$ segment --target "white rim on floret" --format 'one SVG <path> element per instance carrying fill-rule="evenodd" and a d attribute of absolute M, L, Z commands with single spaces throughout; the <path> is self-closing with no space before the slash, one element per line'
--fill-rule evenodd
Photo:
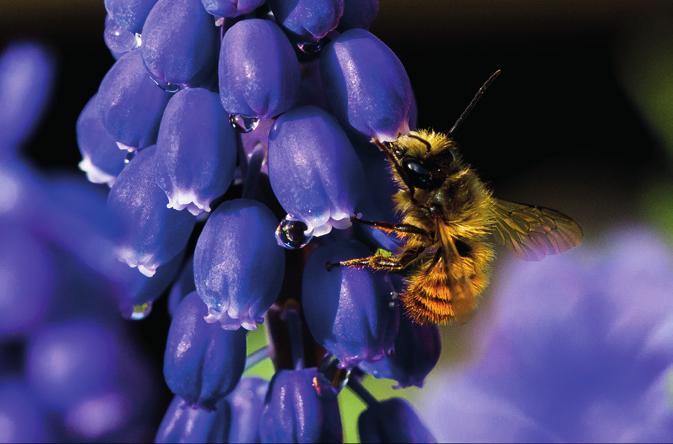
<path fill-rule="evenodd" d="M 115 183 L 116 177 L 105 172 L 93 164 L 89 156 L 84 155 L 82 159 L 78 165 L 79 169 L 83 171 L 86 175 L 88 181 L 97 184 L 105 184 L 110 187 Z"/>
<path fill-rule="evenodd" d="M 197 216 L 204 212 L 210 212 L 211 210 L 209 201 L 200 199 L 193 190 L 175 190 L 167 194 L 168 200 L 167 208 L 175 209 L 175 210 L 180 211 L 187 209 L 192 215 Z"/>
<path fill-rule="evenodd" d="M 153 260 L 154 259 L 152 255 L 146 255 L 139 257 L 133 249 L 126 247 L 122 247 L 117 249 L 116 253 L 117 259 L 126 264 L 131 268 L 137 268 L 140 273 L 149 278 L 154 276 L 160 264 Z"/>

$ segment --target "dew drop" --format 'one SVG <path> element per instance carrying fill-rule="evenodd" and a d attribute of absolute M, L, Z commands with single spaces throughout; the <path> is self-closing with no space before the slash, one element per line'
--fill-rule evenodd
<path fill-rule="evenodd" d="M 297 48 L 301 53 L 312 56 L 319 54 L 323 46 L 322 42 L 318 41 L 311 41 L 307 42 L 300 42 L 297 44 Z"/>
<path fill-rule="evenodd" d="M 285 219 L 281 221 L 276 230 L 275 234 L 278 245 L 279 245 L 287 249 L 301 249 L 309 243 L 313 237 L 312 233 L 307 233 L 308 227 L 304 222 L 298 220 L 294 220 L 286 217 Z"/>
<path fill-rule="evenodd" d="M 150 78 L 159 88 L 168 93 L 175 93 L 182 89 L 182 85 L 167 82 L 161 81 L 157 79 L 152 76 L 150 76 Z"/>
<path fill-rule="evenodd" d="M 338 395 L 347 384 L 350 376 L 351 370 L 347 368 L 341 368 L 337 359 L 331 355 L 327 355 L 321 362 L 318 368 L 318 375 L 313 378 L 312 385 L 317 394 L 322 397 L 332 397 Z"/>
<path fill-rule="evenodd" d="M 140 305 L 134 305 L 131 312 L 130 317 L 131 320 L 142 320 L 148 317 L 152 310 L 152 302 L 148 302 Z"/>
<path fill-rule="evenodd" d="M 142 42 L 140 35 L 131 32 L 118 25 L 114 20 L 109 17 L 106 20 L 104 34 L 104 40 L 107 47 L 115 54 L 121 55 L 134 49 L 140 46 Z"/>
<path fill-rule="evenodd" d="M 260 119 L 253 117 L 249 117 L 238 114 L 230 115 L 229 120 L 232 126 L 241 133 L 248 133 L 254 131 L 257 127 L 259 125 Z"/>
<path fill-rule="evenodd" d="M 134 158 L 136 154 L 136 151 L 128 151 L 125 156 L 124 159 L 124 164 L 129 164 Z"/>

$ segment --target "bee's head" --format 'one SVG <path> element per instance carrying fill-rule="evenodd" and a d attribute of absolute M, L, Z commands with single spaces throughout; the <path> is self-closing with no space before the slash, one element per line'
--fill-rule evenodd
<path fill-rule="evenodd" d="M 405 183 L 415 188 L 429 190 L 438 188 L 452 172 L 459 168 L 460 161 L 453 140 L 444 134 L 431 131 L 422 130 L 410 132 L 400 137 L 396 141 L 383 144 L 383 148 L 394 158 L 399 167 L 398 171 Z"/>

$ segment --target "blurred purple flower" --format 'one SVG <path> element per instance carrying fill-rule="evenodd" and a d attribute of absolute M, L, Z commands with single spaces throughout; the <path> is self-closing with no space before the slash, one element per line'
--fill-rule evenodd
<path fill-rule="evenodd" d="M 52 57 L 44 47 L 31 43 L 15 43 L 0 54 L 0 110 L 0 159 L 15 155 L 21 145 L 30 134 L 38 122 L 51 93 L 54 71 Z"/>
<path fill-rule="evenodd" d="M 358 419 L 358 429 L 361 442 L 370 443 L 433 443 L 438 442 L 421 421 L 410 405 L 404 400 L 400 398 L 392 398 L 384 401 L 374 403 L 368 406 L 366 410 L 362 412 Z"/>
<path fill-rule="evenodd" d="M 0 378 L 0 442 L 5 443 L 48 442 L 56 441 L 57 437 L 53 432 L 52 427 L 46 413 L 35 399 L 33 395 L 24 382 L 17 378 Z"/>
<path fill-rule="evenodd" d="M 227 431 L 229 423 L 230 412 L 229 405 L 223 400 L 218 403 L 213 410 L 191 405 L 179 397 L 175 396 L 163 418 L 155 438 L 155 443 L 227 443 Z"/>
<path fill-rule="evenodd" d="M 265 380 L 253 377 L 246 377 L 241 380 L 234 391 L 227 396 L 227 402 L 231 409 L 231 423 L 229 427 L 228 438 L 227 442 L 232 443 L 243 443 L 260 442 L 260 422 L 264 407 L 264 403 L 269 383 Z"/>
<path fill-rule="evenodd" d="M 536 263 L 510 262 L 504 267 L 494 291 L 494 306 L 482 323 L 482 349 L 472 362 L 446 375 L 422 400 L 424 418 L 440 439 L 452 441 L 565 441 L 642 442 L 669 441 L 673 433 L 673 394 L 670 388 L 673 365 L 673 252 L 655 234 L 642 230 L 613 233 L 605 243 L 609 246 L 593 252 L 579 251 Z"/>

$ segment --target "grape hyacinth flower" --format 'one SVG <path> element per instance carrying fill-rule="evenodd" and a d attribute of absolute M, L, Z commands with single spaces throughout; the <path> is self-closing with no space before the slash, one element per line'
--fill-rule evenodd
<path fill-rule="evenodd" d="M 326 442 L 342 442 L 342 427 L 335 393 L 328 391 L 320 394 L 315 387 L 321 377 L 316 368 L 309 368 L 300 370 L 282 370 L 276 373 L 270 384 L 260 425 L 261 442 L 268 443 L 296 442 L 301 443 Z"/>
<path fill-rule="evenodd" d="M 0 56 L 0 124 L 0 159 L 14 156 L 24 141 L 29 136 L 39 120 L 51 92 L 53 73 L 53 62 L 50 55 L 43 47 L 29 43 L 21 43 L 10 46 Z"/>
<path fill-rule="evenodd" d="M 271 21 L 259 19 L 250 19 L 238 22 L 226 32 L 221 43 L 219 66 L 219 88 L 222 105 L 230 115 L 253 119 L 271 118 L 290 109 L 297 99 L 300 77 L 300 67 L 291 45 L 278 26 Z"/>
<path fill-rule="evenodd" d="M 329 272 L 324 265 L 328 262 L 367 255 L 368 249 L 355 240 L 327 245 L 316 250 L 309 259 L 306 266 L 302 288 L 302 301 L 307 323 L 313 337 L 346 367 L 352 367 L 365 360 L 375 361 L 381 359 L 392 350 L 398 327 L 400 311 L 397 303 L 391 296 L 391 287 L 382 276 L 355 269 L 336 269 Z"/>
<path fill-rule="evenodd" d="M 115 141 L 107 132 L 103 126 L 96 102 L 96 95 L 88 102 L 78 118 L 77 125 L 77 138 L 82 160 L 79 164 L 79 168 L 86 174 L 88 180 L 93 183 L 102 183 L 112 186 L 117 176 L 122 170 L 124 166 L 125 155 L 124 151 L 120 150 Z"/>
<path fill-rule="evenodd" d="M 280 116 L 272 127 L 269 137 L 269 178 L 274 192 L 279 202 L 288 213 L 287 219 L 301 221 L 305 226 L 305 237 L 326 235 L 333 227 L 346 228 L 350 226 L 350 216 L 354 214 L 364 186 L 364 173 L 357 157 L 347 137 L 334 118 L 326 112 L 316 107 L 309 106 L 294 109 Z"/>
<path fill-rule="evenodd" d="M 301 41 L 319 41 L 337 27 L 344 10 L 344 0 L 269 0 L 270 8 L 278 22 L 294 36 Z"/>
<path fill-rule="evenodd" d="M 158 267 L 167 263 L 184 249 L 195 223 L 194 217 L 188 213 L 176 211 L 166 207 L 166 195 L 156 183 L 156 147 L 150 147 L 138 153 L 136 157 L 120 175 L 111 190 L 108 199 L 108 205 L 115 215 L 125 222 L 127 229 L 125 238 L 120 244 L 117 252 L 118 258 L 132 267 L 137 267 L 140 272 L 149 277 L 154 276 Z"/>
<path fill-rule="evenodd" d="M 400 61 L 384 43 L 362 28 L 370 26 L 378 10 L 378 1 L 190 0 L 107 0 L 106 42 L 118 60 L 100 84 L 90 128 L 80 129 L 82 151 L 111 185 L 107 202 L 115 217 L 127 222 L 123 238 L 115 243 L 116 255 L 127 265 L 138 268 L 145 276 L 117 273 L 117 301 L 138 320 L 162 290 L 172 284 L 168 309 L 173 315 L 164 356 L 164 378 L 175 396 L 155 437 L 158 442 L 208 440 L 219 442 L 343 440 L 337 395 L 347 384 L 351 372 L 359 376 L 368 369 L 377 376 L 395 379 L 399 386 L 420 385 L 435 363 L 439 348 L 436 329 L 402 325 L 393 278 L 360 270 L 326 268 L 326 262 L 372 253 L 372 232 L 351 228 L 351 218 L 378 199 L 390 200 L 389 189 L 367 186 L 376 179 L 364 176 L 363 159 L 381 176 L 388 174 L 384 157 L 367 155 L 377 149 L 368 139 L 392 140 L 415 126 L 415 103 L 409 80 Z M 379 439 L 412 439 L 430 437 L 407 405 L 391 400 L 397 418 L 404 418 L 389 435 L 368 434 Z M 243 370 L 270 356 L 276 370 L 271 382 L 242 377 Z M 246 331 L 254 329 L 264 321 L 270 344 L 246 356 Z M 120 171 L 106 156 L 112 143 L 129 152 Z M 363 423 L 382 428 L 381 408 L 371 405 Z M 97 146 L 86 138 L 98 130 L 101 141 Z M 367 398 L 367 390 L 357 385 L 357 395 Z"/>
<path fill-rule="evenodd" d="M 222 400 L 212 409 L 207 409 L 191 405 L 176 395 L 171 403 L 160 425 L 154 443 L 227 443 L 227 431 L 230 414 L 229 407 L 226 401 Z"/>
<path fill-rule="evenodd" d="M 537 263 L 511 262 L 501 270 L 500 284 L 495 288 L 492 314 L 484 313 L 481 335 L 482 347 L 471 362 L 446 374 L 432 392 L 426 392 L 421 400 L 422 414 L 439 439 L 448 441 L 588 442 L 668 442 L 673 431 L 673 409 L 671 403 L 673 300 L 673 251 L 656 235 L 641 228 L 612 233 L 606 240 L 607 248 L 592 252 L 577 252 Z"/>
<path fill-rule="evenodd" d="M 228 331 L 215 324 L 209 324 L 204 319 L 208 310 L 194 291 L 184 299 L 178 306 L 169 331 L 164 362 L 164 375 L 168 385 L 174 393 L 191 404 L 213 409 L 216 403 L 235 388 L 243 372 L 245 363 L 245 329 Z"/>
<path fill-rule="evenodd" d="M 204 85 L 209 80 L 216 62 L 218 33 L 210 17 L 203 8 L 199 0 L 158 0 L 149 13 L 142 30 L 142 56 L 147 70 L 155 81 L 164 88 L 170 89 L 174 86 L 188 86 L 192 87 Z"/>
<path fill-rule="evenodd" d="M 433 443 L 437 442 L 432 434 L 421 421 L 408 403 L 400 398 L 392 398 L 384 401 L 371 403 L 358 419 L 358 428 L 361 442 L 374 443 L 391 443 L 395 442 L 418 443 Z"/>
<path fill-rule="evenodd" d="M 97 102 L 103 126 L 111 137 L 117 142 L 120 149 L 131 151 L 139 150 L 155 143 L 160 121 L 164 110 L 170 97 L 168 93 L 163 90 L 152 80 L 147 72 L 139 48 L 122 56 L 111 68 L 103 79 L 99 88 Z"/>
<path fill-rule="evenodd" d="M 157 181 L 168 197 L 168 207 L 178 210 L 186 209 L 195 216 L 210 211 L 210 205 L 213 200 L 225 193 L 233 178 L 236 159 L 236 141 L 234 131 L 228 123 L 227 116 L 221 106 L 217 94 L 200 88 L 182 90 L 174 95 L 168 103 L 162 119 L 157 142 L 157 162 L 159 171 Z"/>
<path fill-rule="evenodd" d="M 223 203 L 209 218 L 196 246 L 194 258 L 194 274 L 197 292 L 208 308 L 208 322 L 220 322 L 223 328 L 237 330 L 241 327 L 250 330 L 255 329 L 265 313 L 278 296 L 282 282 L 285 264 L 284 251 L 275 243 L 274 234 L 276 220 L 271 211 L 262 204 L 251 200 L 239 199 Z"/>

